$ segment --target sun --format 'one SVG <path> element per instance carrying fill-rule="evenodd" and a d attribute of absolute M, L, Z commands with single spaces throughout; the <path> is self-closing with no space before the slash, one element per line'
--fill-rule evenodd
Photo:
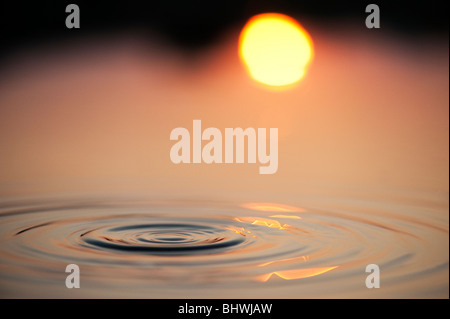
<path fill-rule="evenodd" d="M 313 56 L 313 47 L 311 38 L 305 29 L 294 19 L 286 15 L 275 13 L 264 13 L 252 17 L 246 24 L 241 32 L 239 40 L 239 55 L 251 77 L 258 82 L 274 87 L 281 87 L 293 84 L 302 79 Z"/>

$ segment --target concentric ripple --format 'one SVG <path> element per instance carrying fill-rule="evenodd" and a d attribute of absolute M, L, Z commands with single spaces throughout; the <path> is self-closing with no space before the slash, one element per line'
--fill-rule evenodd
<path fill-rule="evenodd" d="M 156 223 L 140 224 L 136 224 L 114 227 L 104 227 L 79 235 L 87 248 L 102 248 L 125 252 L 133 253 L 138 252 L 143 254 L 162 255 L 181 255 L 204 254 L 218 252 L 227 250 L 244 243 L 246 241 L 244 236 L 238 236 L 233 232 L 227 229 L 214 226 L 208 226 L 207 223 L 212 223 L 212 221 L 203 221 L 203 224 L 198 224 L 192 223 L 174 224 L 156 221 Z"/>
<path fill-rule="evenodd" d="M 21 201 L 3 202 L 0 207 L 0 296 L 5 297 L 156 297 L 160 298 L 259 297 L 273 298 L 322 297 L 382 297 L 448 297 L 448 218 L 444 218 L 446 203 L 416 203 L 338 201 L 310 203 L 301 207 L 274 203 L 228 203 L 192 201 L 64 201 Z M 365 285 L 367 264 L 379 264 L 382 276 L 382 289 L 367 289 Z M 76 264 L 80 267 L 81 289 L 67 289 L 65 285 L 65 267 L 69 264 Z"/>

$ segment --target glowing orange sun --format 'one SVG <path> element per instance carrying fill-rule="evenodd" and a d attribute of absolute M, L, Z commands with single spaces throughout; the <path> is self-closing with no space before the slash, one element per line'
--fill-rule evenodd
<path fill-rule="evenodd" d="M 274 13 L 264 13 L 252 17 L 246 24 L 241 32 L 239 40 L 239 54 L 248 72 L 253 79 L 264 84 L 275 87 L 281 87 L 298 82 L 304 75 L 313 55 L 313 47 L 311 39 L 308 33 L 297 21 L 290 17 L 282 14 Z"/>

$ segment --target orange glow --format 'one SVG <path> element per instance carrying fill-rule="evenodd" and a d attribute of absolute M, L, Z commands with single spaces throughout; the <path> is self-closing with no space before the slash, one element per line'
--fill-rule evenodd
<path fill-rule="evenodd" d="M 253 217 L 242 217 L 238 218 L 234 218 L 236 221 L 248 223 L 255 225 L 259 225 L 264 226 L 271 228 L 276 228 L 281 230 L 285 230 L 285 229 L 290 226 L 286 224 L 281 225 L 278 221 L 270 219 L 258 217 L 259 218 Z"/>
<path fill-rule="evenodd" d="M 266 13 L 254 16 L 246 24 L 241 32 L 239 40 L 239 54 L 251 77 L 258 82 L 275 87 L 279 87 L 293 84 L 299 81 L 304 75 L 313 55 L 313 47 L 311 39 L 306 30 L 294 19 L 286 15 L 275 13 Z"/>
<path fill-rule="evenodd" d="M 274 203 L 247 203 L 240 205 L 243 207 L 248 209 L 260 211 L 277 212 L 305 212 L 305 210 L 297 207 L 286 205 Z M 288 215 L 283 215 L 286 216 Z"/>
<path fill-rule="evenodd" d="M 332 267 L 313 268 L 305 269 L 300 269 L 286 270 L 273 272 L 259 276 L 255 279 L 262 282 L 266 282 L 274 275 L 275 275 L 283 279 L 288 280 L 298 279 L 316 276 L 325 273 L 338 267 L 337 265 Z"/>

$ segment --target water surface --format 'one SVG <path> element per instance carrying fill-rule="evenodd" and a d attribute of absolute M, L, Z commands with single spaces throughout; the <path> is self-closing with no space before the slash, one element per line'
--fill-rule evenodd
<path fill-rule="evenodd" d="M 417 201 L 403 202 L 317 199 L 308 201 L 305 206 L 294 206 L 281 203 L 204 201 L 198 200 L 153 200 L 73 199 L 26 199 L 2 201 L 0 213 L 0 263 L 0 293 L 2 297 L 144 298 L 264 298 L 421 297 L 448 297 L 448 220 L 438 218 L 446 208 L 446 203 L 426 202 L 426 209 Z M 76 263 L 81 269 L 81 289 L 67 289 L 65 285 L 65 266 Z M 365 269 L 368 264 L 377 264 L 381 271 L 381 288 L 368 290 L 365 285 L 366 274 Z M 424 218 L 424 208 L 429 212 Z"/>

